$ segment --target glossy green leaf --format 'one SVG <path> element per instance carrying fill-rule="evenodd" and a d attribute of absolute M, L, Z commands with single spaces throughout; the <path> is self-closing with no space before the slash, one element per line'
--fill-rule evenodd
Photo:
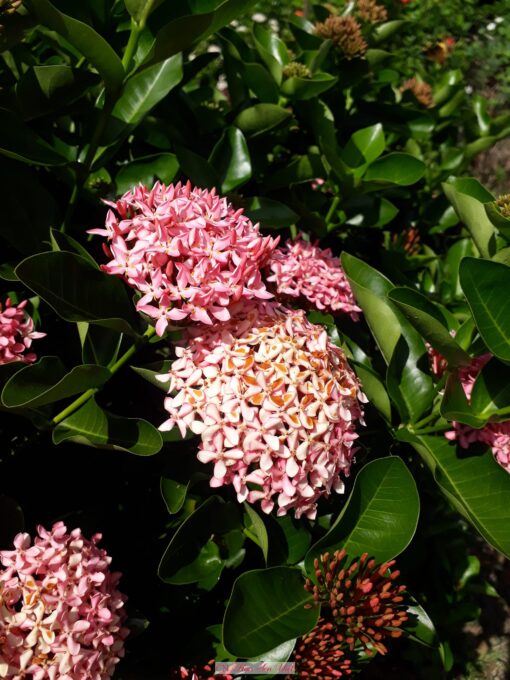
<path fill-rule="evenodd" d="M 255 24 L 253 28 L 253 35 L 255 46 L 262 60 L 263 60 L 276 83 L 280 85 L 282 78 L 282 68 L 289 60 L 287 49 L 285 45 L 276 35 L 259 24 Z"/>
<path fill-rule="evenodd" d="M 243 658 L 251 658 L 268 651 L 311 630 L 316 624 L 319 613 L 319 607 L 304 608 L 312 603 L 312 598 L 304 589 L 304 580 L 300 570 L 289 567 L 273 567 L 243 573 L 235 582 L 225 614 L 223 625 L 223 641 L 227 650 L 234 655 Z"/>
<path fill-rule="evenodd" d="M 358 130 L 352 135 L 342 153 L 342 158 L 351 168 L 355 168 L 364 164 L 374 162 L 384 151 L 386 144 L 385 136 L 382 125 L 379 123 L 372 126 Z"/>
<path fill-rule="evenodd" d="M 58 357 L 52 356 L 41 357 L 37 363 L 26 366 L 12 377 L 7 383 L 2 391 L 1 400 L 4 406 L 11 408 L 22 407 L 28 407 L 33 408 L 58 401 L 93 388 L 99 387 L 109 379 L 111 374 L 106 368 L 95 365 L 78 365 L 68 372 Z"/>
<path fill-rule="evenodd" d="M 287 79 L 282 83 L 281 90 L 282 94 L 292 99 L 303 100 L 307 100 L 312 99 L 332 88 L 338 81 L 339 79 L 327 73 L 315 72 L 312 77 L 308 78 L 291 77 Z"/>
<path fill-rule="evenodd" d="M 275 520 L 282 530 L 285 538 L 287 550 L 286 560 L 288 564 L 296 564 L 302 560 L 310 546 L 311 540 L 311 535 L 306 525 L 299 520 L 297 520 L 289 514 L 284 516 L 278 517 Z"/>
<path fill-rule="evenodd" d="M 462 514 L 478 530 L 488 543 L 510 558 L 510 536 L 508 529 L 510 518 L 510 476 L 494 459 L 489 450 L 482 455 L 472 454 L 460 449 L 441 436 L 420 436 L 411 434 L 408 430 L 397 430 L 397 439 L 408 442 L 415 448 L 431 471 L 437 483 L 454 508 Z"/>
<path fill-rule="evenodd" d="M 125 75 L 121 60 L 107 41 L 94 30 L 91 26 L 61 12 L 48 0 L 31 0 L 30 3 L 41 23 L 55 31 L 64 38 L 89 60 L 100 74 L 107 88 L 116 90 L 120 87 Z"/>
<path fill-rule="evenodd" d="M 274 200 L 263 197 L 253 197 L 248 200 L 245 209 L 246 215 L 255 223 L 260 223 L 264 228 L 269 229 L 289 227 L 298 220 L 298 215 L 285 204 Z"/>
<path fill-rule="evenodd" d="M 277 171 L 266 179 L 266 184 L 265 189 L 269 191 L 284 187 L 287 188 L 290 184 L 307 182 L 317 177 L 323 177 L 326 173 L 320 155 L 315 153 L 301 156 L 290 162 L 288 166 Z"/>
<path fill-rule="evenodd" d="M 407 607 L 407 612 L 410 618 L 402 629 L 404 634 L 411 639 L 427 647 L 436 648 L 439 646 L 439 639 L 434 624 L 425 610 L 421 605 L 416 602 Z"/>
<path fill-rule="evenodd" d="M 426 340 L 446 358 L 450 366 L 469 365 L 470 357 L 458 344 L 448 331 L 447 321 L 440 308 L 415 289 L 403 288 L 393 288 L 388 297 L 398 307 L 412 325 L 421 335 Z"/>
<path fill-rule="evenodd" d="M 142 367 L 130 366 L 131 369 L 154 386 L 157 387 L 164 392 L 168 392 L 168 382 L 164 382 L 158 379 L 158 376 L 168 374 L 172 363 L 170 359 L 169 360 L 161 361 Z"/>
<path fill-rule="evenodd" d="M 374 33 L 374 37 L 377 42 L 382 42 L 388 39 L 395 33 L 401 29 L 406 22 L 405 20 L 392 20 L 380 24 L 375 27 Z"/>
<path fill-rule="evenodd" d="M 471 393 L 470 401 L 473 412 L 482 418 L 486 419 L 496 416 L 501 417 L 510 415 L 510 366 L 502 363 L 493 357 L 482 369 L 477 377 Z"/>
<path fill-rule="evenodd" d="M 157 32 L 155 42 L 149 60 L 154 63 L 162 61 L 175 54 L 191 47 L 199 41 L 204 39 L 224 26 L 228 25 L 233 19 L 238 19 L 244 10 L 250 6 L 250 0 L 226 0 L 216 5 L 212 11 L 198 12 L 191 15 L 180 16 L 162 27 Z"/>
<path fill-rule="evenodd" d="M 391 403 L 386 389 L 383 383 L 375 371 L 360 363 L 351 360 L 349 363 L 354 369 L 361 383 L 363 391 L 372 405 L 383 415 L 387 422 L 391 422 Z"/>
<path fill-rule="evenodd" d="M 103 448 L 127 451 L 137 455 L 145 456 L 157 453 L 162 448 L 162 439 L 158 430 L 148 422 L 142 419 L 121 417 L 110 413 L 99 407 L 92 397 L 80 408 L 57 425 L 53 432 L 53 443 L 58 444 L 67 441 Z"/>
<path fill-rule="evenodd" d="M 213 149 L 209 161 L 219 175 L 221 184 L 221 191 L 228 192 L 247 182 L 250 178 L 252 174 L 252 169 L 250 156 L 247 144 L 243 134 L 237 127 L 228 127 Z"/>
<path fill-rule="evenodd" d="M 123 90 L 122 95 L 115 105 L 112 113 L 113 117 L 129 125 L 135 125 L 175 87 L 181 80 L 183 75 L 182 66 L 182 55 L 178 54 L 150 67 L 138 72 L 128 80 Z"/>
<path fill-rule="evenodd" d="M 31 120 L 68 106 L 85 94 L 88 88 L 97 84 L 100 80 L 98 76 L 86 71 L 82 71 L 60 64 L 38 65 L 34 66 L 24 73 L 17 86 L 16 91 L 17 98 L 24 120 Z"/>
<path fill-rule="evenodd" d="M 175 177 L 179 169 L 179 163 L 176 155 L 171 153 L 161 153 L 137 158 L 121 167 L 115 178 L 116 187 L 118 194 L 123 194 L 133 187 L 141 183 L 147 186 L 152 186 L 157 179 L 166 184 L 171 183 Z"/>
<path fill-rule="evenodd" d="M 158 576 L 167 583 L 182 584 L 195 583 L 211 575 L 217 575 L 222 568 L 222 560 L 220 556 L 219 547 L 211 538 L 214 534 L 218 534 L 229 528 L 230 519 L 227 515 L 227 507 L 221 498 L 217 496 L 212 496 L 205 500 L 180 526 L 172 538 L 161 560 L 158 570 Z"/>
<path fill-rule="evenodd" d="M 179 163 L 182 171 L 194 184 L 203 188 L 211 188 L 220 186 L 220 179 L 218 173 L 208 160 L 204 158 L 192 151 L 181 146 L 177 146 L 176 151 Z"/>
<path fill-rule="evenodd" d="M 241 65 L 243 81 L 262 102 L 277 104 L 279 96 L 279 90 L 278 86 L 267 69 L 263 65 L 256 63 L 247 63 Z"/>
<path fill-rule="evenodd" d="M 419 517 L 420 505 L 419 497 L 414 478 L 400 458 L 396 457 L 388 457 L 375 460 L 363 467 L 357 475 L 353 489 L 343 509 L 328 531 L 308 552 L 305 559 L 305 565 L 308 573 L 312 575 L 314 559 L 326 552 L 344 549 L 350 558 L 355 558 L 366 552 L 378 562 L 382 562 L 392 559 L 403 551 L 411 541 L 414 535 Z"/>
<path fill-rule="evenodd" d="M 478 329 L 486 345 L 493 354 L 504 361 L 510 361 L 510 296 L 508 292 L 510 288 L 510 267 L 502 263 L 472 258 L 465 258 L 460 265 L 460 282 Z"/>
<path fill-rule="evenodd" d="M 133 18 L 135 22 L 139 24 L 142 20 L 145 21 L 152 11 L 153 12 L 159 4 L 160 4 L 165 0 L 124 0 L 124 3 L 129 13 Z"/>
<path fill-rule="evenodd" d="M 419 181 L 424 175 L 426 167 L 422 161 L 409 154 L 398 152 L 393 152 L 374 161 L 368 168 L 364 176 L 364 181 L 368 181 L 393 184 L 404 186 L 412 185 Z"/>
<path fill-rule="evenodd" d="M 257 543 L 261 549 L 266 563 L 267 565 L 269 543 L 268 534 L 263 520 L 254 508 L 253 509 L 249 503 L 244 503 L 244 508 L 247 515 L 247 519 L 246 528 L 257 538 Z"/>
<path fill-rule="evenodd" d="M 487 216 L 491 222 L 498 230 L 505 239 L 510 240 L 510 219 L 502 214 L 494 202 L 489 202 L 484 204 L 485 209 Z"/>
<path fill-rule="evenodd" d="M 487 258 L 491 257 L 496 252 L 495 233 L 494 228 L 486 213 L 484 204 L 494 200 L 492 195 L 483 188 L 475 179 L 469 178 L 462 179 L 451 179 L 443 184 L 443 189 L 447 197 L 452 204 L 461 221 L 465 224 L 482 257 Z"/>
<path fill-rule="evenodd" d="M 82 350 L 82 359 L 83 363 L 91 363 L 103 366 L 108 366 L 115 362 L 118 356 L 124 336 L 113 329 L 85 322 L 77 322 L 77 328 L 79 333 Z"/>
<path fill-rule="evenodd" d="M 61 231 L 51 227 L 50 232 L 50 238 L 53 251 L 64 251 L 78 254 L 89 262 L 94 268 L 99 269 L 98 265 L 90 253 L 75 239 L 69 235 Z"/>
<path fill-rule="evenodd" d="M 472 408 L 466 396 L 457 373 L 453 373 L 448 376 L 440 408 L 441 415 L 448 421 L 457 421 L 478 429 L 485 424 L 486 419 L 477 415 Z"/>
<path fill-rule="evenodd" d="M 237 127 L 247 136 L 254 136 L 261 134 L 278 126 L 289 119 L 292 115 L 290 111 L 274 104 L 268 103 L 260 103 L 245 109 L 239 113 L 234 122 Z"/>
<path fill-rule="evenodd" d="M 15 270 L 19 279 L 44 300 L 65 320 L 74 322 L 85 321 L 114 328 L 122 332 L 133 333 L 131 324 L 137 326 L 137 319 L 123 283 L 119 280 L 106 274 L 94 267 L 81 256 L 66 252 L 50 252 L 34 255 L 22 261 Z"/>
<path fill-rule="evenodd" d="M 67 159 L 58 153 L 46 142 L 21 121 L 19 116 L 12 112 L 0 108 L 0 153 L 13 159 L 37 165 L 48 166 L 55 166 L 67 164 Z"/>

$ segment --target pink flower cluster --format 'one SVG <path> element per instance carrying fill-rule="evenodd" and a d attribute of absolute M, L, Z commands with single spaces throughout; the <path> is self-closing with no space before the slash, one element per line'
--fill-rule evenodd
<path fill-rule="evenodd" d="M 15 550 L 0 552 L 0 559 L 4 567 L 0 574 L 0 677 L 16 680 L 29 677 L 35 680 L 104 680 L 112 676 L 116 664 L 123 655 L 124 640 L 129 631 L 122 626 L 125 616 L 124 605 L 125 599 L 116 588 L 121 574 L 109 572 L 110 558 L 103 549 L 96 547 L 102 535 L 96 534 L 90 542 L 82 536 L 80 529 L 75 529 L 69 535 L 64 524 L 58 521 L 49 532 L 40 526 L 32 547 L 29 534 L 18 534 L 14 541 Z"/>
<path fill-rule="evenodd" d="M 224 198 L 217 196 L 214 189 L 210 191 L 191 187 L 190 183 L 165 186 L 159 182 L 150 190 L 141 185 L 126 193 L 115 203 L 107 203 L 115 210 L 107 212 L 106 229 L 94 229 L 89 232 L 107 236 L 109 243 L 104 250 L 113 259 L 101 268 L 109 274 L 121 276 L 142 294 L 136 309 L 157 320 L 156 331 L 161 336 L 170 323 L 186 319 L 206 324 L 230 319 L 229 305 L 242 299 L 268 299 L 273 296 L 266 290 L 260 272 L 279 241 L 260 234 L 258 227 Z"/>
<path fill-rule="evenodd" d="M 44 337 L 46 333 L 35 332 L 33 320 L 26 314 L 25 309 L 27 303 L 27 299 L 17 305 L 13 305 L 10 299 L 8 298 L 3 309 L 0 303 L 0 365 L 18 361 L 29 363 L 35 362 L 37 358 L 34 352 L 25 353 L 31 346 L 33 340 Z"/>
<path fill-rule="evenodd" d="M 170 379 L 169 391 L 174 394 L 166 398 L 165 407 L 171 416 L 160 428 L 167 431 L 177 425 L 184 434 L 187 428 L 202 437 L 198 458 L 203 463 L 215 462 L 211 486 L 234 485 L 239 502 L 260 500 L 263 512 L 270 513 L 274 506 L 276 497 L 279 516 L 294 508 L 296 516 L 315 517 L 318 497 L 344 491 L 341 475 L 347 476 L 354 453 L 355 425 L 357 421 L 364 423 L 361 402 L 367 401 L 342 350 L 330 341 L 324 328 L 310 323 L 302 310 L 289 310 L 273 302 L 254 302 L 233 308 L 231 321 L 208 328 L 190 329 L 184 347 L 177 348 L 178 359 L 173 363 L 169 376 L 161 376 L 162 381 Z"/>
<path fill-rule="evenodd" d="M 333 256 L 330 249 L 322 249 L 318 247 L 317 243 L 313 244 L 305 240 L 301 234 L 294 240 L 288 240 L 283 247 L 275 250 L 269 263 L 272 273 L 267 280 L 276 284 L 277 293 L 281 296 L 288 296 L 292 298 L 297 298 L 304 304 L 329 313 L 341 312 L 350 314 L 354 320 L 359 319 L 358 314 L 361 310 L 356 304 L 349 284 L 346 278 L 338 258 Z"/>
<path fill-rule="evenodd" d="M 496 460 L 510 474 L 510 420 L 502 423 L 487 423 L 484 427 L 477 429 L 455 421 L 451 422 L 454 429 L 445 433 L 447 439 L 458 442 L 462 448 L 467 448 L 476 441 L 489 446 Z M 470 400 L 474 384 L 480 372 L 492 357 L 490 352 L 473 359 L 471 365 L 459 368 L 459 376 L 466 398 Z"/>

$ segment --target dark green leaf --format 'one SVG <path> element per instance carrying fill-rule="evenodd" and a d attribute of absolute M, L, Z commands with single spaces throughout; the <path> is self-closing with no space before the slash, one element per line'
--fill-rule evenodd
<path fill-rule="evenodd" d="M 78 410 L 57 425 L 53 432 L 53 442 L 57 444 L 67 441 L 103 448 L 127 451 L 137 455 L 148 456 L 156 453 L 162 448 L 162 439 L 158 430 L 144 419 L 120 417 L 107 412 L 99 407 L 92 397 Z"/>
<path fill-rule="evenodd" d="M 0 108 L 0 153 L 16 160 L 44 166 L 55 166 L 67 164 L 67 159 L 58 153 L 46 142 L 21 121 L 19 116 L 14 113 Z"/>
<path fill-rule="evenodd" d="M 104 367 L 93 365 L 86 365 L 76 366 L 68 373 L 58 357 L 48 356 L 40 359 L 37 363 L 26 366 L 9 380 L 3 389 L 1 398 L 3 405 L 10 408 L 23 407 L 33 408 L 58 401 L 93 388 L 99 387 L 110 378 L 110 372 Z"/>
<path fill-rule="evenodd" d="M 81 256 L 66 252 L 50 252 L 34 255 L 22 261 L 15 270 L 18 277 L 24 284 L 43 299 L 64 319 L 72 322 L 85 321 L 115 328 L 122 332 L 133 333 L 131 324 L 136 325 L 137 321 L 132 306 L 122 282 L 116 278 L 108 275 L 95 268 Z"/>
<path fill-rule="evenodd" d="M 182 171 L 194 184 L 203 188 L 211 188 L 220 186 L 220 179 L 216 170 L 207 159 L 203 158 L 190 150 L 183 147 L 177 146 L 176 151 L 177 155 Z"/>
<path fill-rule="evenodd" d="M 432 621 L 423 607 L 417 603 L 407 607 L 407 612 L 409 616 L 408 622 L 404 626 L 402 630 L 407 637 L 428 647 L 435 648 L 439 646 L 439 641 L 435 627 Z"/>
<path fill-rule="evenodd" d="M 124 70 L 121 60 L 107 41 L 103 38 L 90 26 L 61 12 L 47 0 L 30 0 L 30 4 L 42 24 L 47 26 L 58 33 L 83 54 L 97 70 L 100 74 L 107 88 L 117 90 L 120 86 L 124 78 Z"/>
<path fill-rule="evenodd" d="M 351 360 L 350 363 L 354 369 L 361 383 L 363 391 L 372 405 L 379 410 L 387 422 L 391 422 L 391 405 L 389 397 L 385 387 L 378 375 L 370 368 L 357 362 Z"/>
<path fill-rule="evenodd" d="M 447 321 L 440 308 L 419 292 L 409 288 L 394 288 L 389 294 L 389 299 L 396 304 L 409 321 L 420 334 L 426 340 L 446 358 L 450 366 L 468 365 L 470 361 L 469 355 L 462 349 L 448 331 Z"/>
<path fill-rule="evenodd" d="M 312 77 L 308 78 L 290 77 L 283 82 L 281 88 L 282 94 L 292 99 L 303 100 L 308 100 L 317 97 L 324 92 L 332 88 L 338 82 L 337 78 L 329 74 L 320 72 L 315 72 Z"/>
<path fill-rule="evenodd" d="M 245 208 L 245 212 L 250 219 L 255 223 L 260 223 L 263 227 L 267 229 L 288 227 L 296 223 L 299 216 L 284 203 L 263 197 L 254 197 L 249 199 Z"/>
<path fill-rule="evenodd" d="M 315 626 L 319 613 L 319 607 L 304 608 L 312 603 L 312 598 L 304 589 L 304 580 L 300 570 L 289 567 L 272 567 L 272 568 L 249 571 L 241 575 L 235 582 L 225 614 L 223 625 L 223 641 L 227 650 L 234 655 L 244 658 L 255 657 L 307 632 Z"/>
<path fill-rule="evenodd" d="M 209 161 L 218 173 L 221 183 L 221 191 L 228 192 L 247 182 L 250 178 L 252 174 L 252 169 L 250 157 L 247 144 L 243 134 L 237 127 L 228 127 L 213 149 Z"/>
<path fill-rule="evenodd" d="M 135 125 L 175 87 L 181 80 L 183 75 L 182 66 L 182 55 L 178 54 L 150 67 L 138 72 L 127 81 L 120 98 L 116 103 L 112 113 L 113 117 L 129 125 Z"/>
<path fill-rule="evenodd" d="M 510 240 L 510 219 L 502 214 L 499 210 L 497 206 L 494 202 L 484 203 L 484 205 L 487 216 L 493 225 L 495 226 L 505 239 Z"/>
<path fill-rule="evenodd" d="M 308 573 L 312 575 L 314 559 L 326 552 L 344 549 L 349 557 L 354 558 L 366 552 L 378 562 L 382 562 L 392 559 L 403 551 L 413 538 L 419 517 L 420 503 L 417 488 L 413 477 L 401 459 L 397 457 L 388 457 L 369 462 L 357 475 L 354 486 L 347 502 L 328 532 L 306 554 L 305 565 Z"/>
<path fill-rule="evenodd" d="M 457 373 L 451 373 L 448 378 L 440 408 L 441 415 L 446 419 L 450 421 L 457 421 L 475 428 L 482 427 L 485 423 L 485 419 L 475 414 L 468 401 Z"/>
<path fill-rule="evenodd" d="M 244 503 L 244 508 L 247 514 L 247 520 L 246 527 L 253 533 L 257 540 L 257 542 L 262 551 L 266 563 L 267 565 L 268 553 L 268 534 L 264 522 L 260 516 L 256 511 L 249 503 Z"/>
<path fill-rule="evenodd" d="M 420 436 L 411 434 L 408 430 L 401 429 L 396 432 L 399 440 L 409 442 L 415 448 L 432 472 L 437 483 L 454 508 L 473 524 L 486 541 L 506 556 L 510 558 L 510 536 L 508 530 L 510 518 L 510 476 L 494 459 L 490 452 L 480 455 L 475 455 L 459 449 L 441 436 Z"/>
<path fill-rule="evenodd" d="M 508 292 L 510 288 L 510 267 L 502 263 L 465 257 L 460 266 L 460 282 L 478 329 L 486 345 L 493 354 L 504 361 L 510 361 L 510 296 Z"/>
<path fill-rule="evenodd" d="M 364 181 L 368 181 L 395 184 L 402 186 L 406 186 L 414 184 L 422 178 L 425 172 L 426 167 L 424 163 L 410 154 L 395 152 L 389 154 L 374 161 L 368 168 L 364 176 Z"/>
<path fill-rule="evenodd" d="M 486 213 L 484 204 L 494 200 L 492 195 L 483 188 L 475 179 L 469 178 L 462 179 L 451 179 L 443 184 L 443 189 L 447 197 L 452 204 L 461 221 L 466 225 L 482 257 L 488 258 L 495 254 L 496 249 L 494 228 Z"/>
<path fill-rule="evenodd" d="M 306 553 L 311 543 L 311 536 L 309 531 L 305 525 L 300 521 L 295 519 L 290 515 L 278 517 L 275 520 L 282 530 L 285 536 L 285 540 L 287 545 L 287 555 L 286 560 L 288 564 L 294 564 L 302 560 Z"/>
<path fill-rule="evenodd" d="M 122 166 L 115 177 L 117 193 L 122 194 L 139 184 L 149 187 L 153 185 L 156 179 L 166 184 L 171 183 L 175 177 L 179 169 L 179 163 L 175 154 L 169 153 L 162 153 L 138 158 Z"/>
<path fill-rule="evenodd" d="M 385 137 L 382 125 L 378 124 L 356 131 L 351 137 L 342 153 L 342 157 L 345 163 L 352 168 L 356 168 L 367 163 L 371 163 L 377 159 L 384 151 L 386 144 Z"/>
<path fill-rule="evenodd" d="M 269 103 L 260 103 L 245 109 L 235 118 L 235 124 L 246 136 L 255 136 L 263 133 L 275 127 L 280 125 L 291 117 L 291 112 L 279 106 Z"/>
<path fill-rule="evenodd" d="M 471 393 L 471 407 L 474 413 L 485 419 L 495 416 L 506 416 L 510 415 L 510 366 L 504 364 L 493 358 L 483 367 L 476 380 Z"/>
<path fill-rule="evenodd" d="M 77 241 L 72 237 L 54 228 L 50 228 L 50 238 L 52 246 L 52 250 L 57 251 L 64 251 L 78 254 L 89 262 L 94 268 L 99 269 L 98 265 L 90 253 Z"/>

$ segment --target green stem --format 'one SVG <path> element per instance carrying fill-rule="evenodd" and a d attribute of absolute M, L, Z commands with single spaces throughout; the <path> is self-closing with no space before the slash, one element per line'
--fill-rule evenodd
<path fill-rule="evenodd" d="M 433 413 L 414 424 L 413 428 L 421 428 L 422 426 L 427 424 L 433 420 L 438 418 L 440 416 L 436 413 Z"/>
<path fill-rule="evenodd" d="M 131 30 L 129 38 L 122 60 L 122 62 L 125 72 L 128 73 L 129 68 L 138 43 L 140 33 L 143 27 L 139 25 L 132 18 L 131 23 Z"/>
<path fill-rule="evenodd" d="M 339 196 L 335 196 L 333 200 L 326 216 L 325 219 L 327 226 L 331 221 L 333 216 L 340 202 L 340 198 Z"/>
<path fill-rule="evenodd" d="M 91 388 L 82 394 L 52 419 L 51 424 L 56 425 L 73 413 L 81 406 L 87 402 L 100 388 Z M 155 327 L 149 326 L 143 336 L 141 341 L 135 342 L 114 364 L 107 366 L 112 376 L 114 374 L 133 356 L 140 346 L 142 342 L 149 340 L 155 333 Z"/>
<path fill-rule="evenodd" d="M 75 207 L 79 192 L 79 184 L 77 179 L 74 185 L 62 224 L 60 230 L 61 232 L 65 233 L 73 214 L 74 214 Z"/>
<path fill-rule="evenodd" d="M 420 435 L 429 434 L 438 432 L 445 431 L 450 427 L 450 423 L 444 421 L 443 424 L 438 424 L 432 427 L 420 429 L 413 428 L 412 430 L 413 434 Z"/>

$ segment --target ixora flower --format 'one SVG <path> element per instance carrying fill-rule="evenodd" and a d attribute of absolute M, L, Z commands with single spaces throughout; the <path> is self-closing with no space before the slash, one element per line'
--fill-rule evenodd
<path fill-rule="evenodd" d="M 363 37 L 361 26 L 357 20 L 351 15 L 342 16 L 330 15 L 325 21 L 315 24 L 315 32 L 317 36 L 325 40 L 330 39 L 335 47 L 348 59 L 362 56 L 366 53 L 368 46 Z"/>
<path fill-rule="evenodd" d="M 395 560 L 379 564 L 365 553 L 358 559 L 350 561 L 344 549 L 334 553 L 332 557 L 327 552 L 314 561 L 316 584 L 309 578 L 305 584 L 305 590 L 312 593 L 314 601 L 322 606 L 322 628 L 327 631 L 328 648 L 331 649 L 336 644 L 340 649 L 353 651 L 360 645 L 370 657 L 375 651 L 385 655 L 388 650 L 383 641 L 402 636 L 401 626 L 408 619 L 403 594 L 405 586 L 395 584 L 400 572 L 390 570 Z M 321 639 L 318 635 L 317 643 Z"/>
<path fill-rule="evenodd" d="M 63 522 L 57 522 L 49 532 L 40 526 L 32 546 L 29 534 L 18 534 L 14 541 L 14 550 L 0 552 L 0 560 L 4 568 L 0 573 L 0 677 L 15 680 L 31 677 L 35 680 L 105 680 L 113 675 L 115 667 L 124 652 L 124 641 L 129 631 L 122 625 L 126 616 L 124 608 L 125 598 L 116 588 L 121 574 L 109 572 L 111 558 L 97 544 L 101 538 L 100 534 L 94 535 L 90 541 L 82 536 L 80 529 L 75 529 L 69 533 Z"/>
<path fill-rule="evenodd" d="M 33 340 L 45 337 L 46 333 L 35 332 L 33 320 L 27 314 L 25 310 L 28 301 L 25 300 L 14 306 L 9 298 L 5 302 L 4 308 L 0 303 L 0 365 L 17 361 L 28 363 L 35 362 L 37 358 L 34 352 L 26 352 L 31 346 Z"/>
<path fill-rule="evenodd" d="M 305 304 L 330 313 L 342 312 L 350 314 L 354 320 L 358 320 L 361 309 L 356 305 L 351 288 L 346 278 L 338 258 L 334 257 L 330 249 L 321 249 L 317 243 L 312 244 L 304 239 L 302 233 L 294 240 L 288 240 L 283 247 L 275 250 L 268 264 L 272 273 L 267 280 L 275 283 L 277 295 L 296 298 Z"/>
<path fill-rule="evenodd" d="M 452 422 L 453 429 L 445 433 L 445 437 L 451 441 L 457 441 L 461 447 L 467 449 L 472 443 L 479 442 L 490 447 L 496 460 L 506 471 L 510 473 L 510 420 L 503 422 L 487 423 L 484 427 L 477 429 L 455 421 Z M 492 357 L 490 353 L 485 354 L 474 358 L 469 366 L 459 368 L 458 375 L 466 397 L 469 402 L 474 385 L 479 373 Z"/>
<path fill-rule="evenodd" d="M 211 660 L 203 666 L 194 665 L 193 667 L 186 667 L 182 666 L 177 669 L 171 671 L 170 676 L 170 680 L 233 680 L 234 676 L 230 674 L 216 674 L 214 668 L 214 660 Z"/>
<path fill-rule="evenodd" d="M 235 210 L 227 200 L 218 196 L 215 192 L 191 187 L 190 183 L 165 186 L 158 181 L 151 190 L 141 185 L 126 193 L 115 203 L 105 202 L 113 208 L 107 214 L 106 229 L 94 229 L 89 232 L 106 236 L 109 242 L 104 251 L 113 259 L 101 268 L 109 274 L 121 276 L 143 295 L 137 302 L 137 309 L 156 320 L 156 332 L 162 336 L 170 322 L 185 320 L 211 324 L 216 321 L 226 321 L 230 318 L 229 305 L 242 299 L 268 299 L 272 297 L 262 281 L 260 272 L 279 240 L 261 236 L 258 228 L 239 210 Z"/>
<path fill-rule="evenodd" d="M 318 497 L 343 491 L 342 475 L 347 476 L 354 454 L 355 424 L 364 422 L 361 403 L 367 401 L 342 350 L 330 341 L 324 328 L 310 323 L 302 310 L 288 310 L 275 303 L 254 302 L 238 305 L 229 322 L 209 328 L 190 329 L 184 347 L 177 348 L 178 359 L 172 365 L 169 376 L 160 376 L 162 380 L 170 380 L 169 390 L 172 395 L 166 398 L 165 407 L 171 417 L 159 429 L 168 430 L 177 425 L 184 434 L 187 428 L 202 437 L 198 458 L 203 463 L 214 462 L 213 488 L 233 483 L 239 502 L 260 502 L 263 512 L 270 513 L 277 499 L 279 516 L 294 508 L 296 516 L 315 517 Z"/>
<path fill-rule="evenodd" d="M 314 629 L 298 641 L 293 656 L 293 660 L 296 665 L 296 673 L 288 677 L 288 680 L 296 677 L 301 678 L 320 678 L 320 680 L 332 680 L 347 675 L 351 675 L 353 671 L 351 667 L 352 661 L 346 654 L 341 634 L 338 640 L 339 634 L 335 623 L 327 618 L 320 617 Z"/>

